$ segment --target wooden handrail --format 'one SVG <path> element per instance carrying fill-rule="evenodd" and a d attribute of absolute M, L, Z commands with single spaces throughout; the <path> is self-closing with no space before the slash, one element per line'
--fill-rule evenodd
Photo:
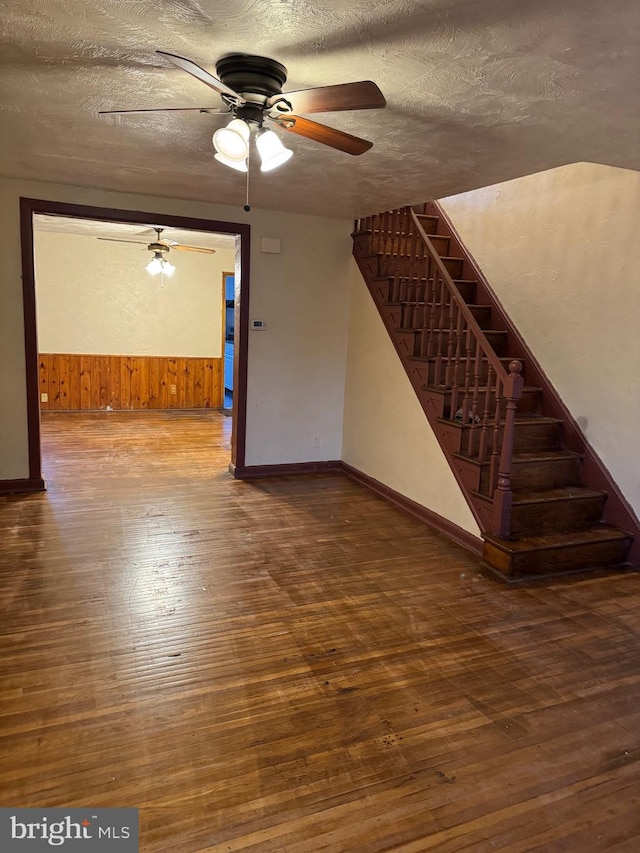
<path fill-rule="evenodd" d="M 400 305 L 400 330 L 414 333 L 414 356 L 427 361 L 428 386 L 446 388 L 447 400 L 442 416 L 445 420 L 456 421 L 462 425 L 461 451 L 464 456 L 481 464 L 480 490 L 493 501 L 492 531 L 503 538 L 509 535 L 512 502 L 511 475 L 517 402 L 523 392 L 522 363 L 514 359 L 507 370 L 464 298 L 454 279 L 413 209 L 406 207 L 356 221 L 354 231 L 369 234 L 371 251 L 395 259 L 396 263 L 380 271 L 389 275 L 389 302 Z"/>

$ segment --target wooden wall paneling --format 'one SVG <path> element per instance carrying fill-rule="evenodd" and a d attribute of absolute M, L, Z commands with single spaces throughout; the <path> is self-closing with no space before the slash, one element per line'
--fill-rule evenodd
<path fill-rule="evenodd" d="M 69 409 L 77 411 L 80 407 L 80 391 L 81 357 L 78 353 L 69 356 L 69 381 L 68 385 L 69 403 Z"/>
<path fill-rule="evenodd" d="M 129 356 L 123 356 L 121 359 L 120 374 L 120 409 L 127 409 L 131 408 L 131 361 Z"/>
<path fill-rule="evenodd" d="M 212 373 L 212 393 L 211 397 L 212 401 L 211 405 L 215 407 L 220 407 L 223 403 L 223 360 L 222 358 L 213 360 Z"/>
<path fill-rule="evenodd" d="M 158 407 L 161 409 L 165 409 L 169 407 L 168 368 L 168 358 L 160 358 L 159 394 Z"/>
<path fill-rule="evenodd" d="M 79 410 L 89 410 L 91 407 L 91 380 L 92 376 L 91 365 L 91 356 L 87 355 L 80 355 L 80 385 Z"/>
<path fill-rule="evenodd" d="M 131 355 L 130 360 L 131 390 L 130 393 L 130 408 L 137 409 L 141 408 L 140 385 L 139 358 Z"/>
<path fill-rule="evenodd" d="M 157 357 L 149 357 L 148 374 L 148 399 L 147 404 L 149 409 L 159 409 L 159 393 L 160 381 L 161 359 Z"/>
<path fill-rule="evenodd" d="M 59 396 L 59 410 L 69 410 L 69 395 L 68 391 L 69 379 L 69 356 L 65 354 L 59 356 L 58 382 Z"/>
<path fill-rule="evenodd" d="M 194 370 L 194 365 L 193 360 L 185 358 L 184 361 L 184 377 L 185 397 L 184 408 L 193 408 L 195 403 Z"/>
<path fill-rule="evenodd" d="M 140 408 L 149 408 L 149 358 L 141 357 L 138 360 L 139 384 Z"/>
<path fill-rule="evenodd" d="M 100 369 L 99 361 L 97 356 L 92 355 L 90 358 L 90 407 L 92 410 L 96 410 L 100 408 L 100 391 L 101 379 L 99 371 Z"/>
<path fill-rule="evenodd" d="M 100 408 L 105 409 L 110 403 L 111 398 L 110 377 L 110 356 L 96 356 L 98 363 L 98 372 L 100 379 Z"/>
<path fill-rule="evenodd" d="M 59 362 L 57 358 L 50 358 L 49 363 L 49 408 L 52 410 L 59 410 L 60 406 L 59 395 Z"/>
<path fill-rule="evenodd" d="M 168 383 L 169 389 L 168 408 L 177 408 L 177 403 L 178 363 L 177 358 L 168 358 Z M 172 388 L 176 389 L 176 393 L 172 393 Z"/>
<path fill-rule="evenodd" d="M 186 391 L 185 370 L 185 359 L 181 357 L 176 360 L 177 364 L 176 369 L 176 380 L 177 384 L 176 405 L 177 408 L 185 408 Z"/>
<path fill-rule="evenodd" d="M 39 390 L 40 406 L 42 410 L 47 410 L 50 408 L 48 400 L 49 392 L 49 356 L 46 354 L 39 354 Z M 42 396 L 44 393 L 47 397 L 47 401 L 42 401 Z"/>
<path fill-rule="evenodd" d="M 61 410 L 84 411 L 111 409 L 156 409 L 179 408 L 187 409 L 220 407 L 222 403 L 222 359 L 174 357 L 65 354 L 45 354 L 39 355 L 39 394 L 48 394 L 48 401 L 41 404 L 42 410 Z M 171 386 L 175 386 L 177 392 L 171 395 Z"/>
<path fill-rule="evenodd" d="M 216 405 L 213 401 L 213 362 L 208 360 L 204 363 L 203 378 L 203 407 L 208 408 Z"/>
<path fill-rule="evenodd" d="M 109 404 L 113 410 L 122 409 L 121 400 L 121 364 L 120 366 L 121 357 L 112 355 L 109 359 L 110 363 L 110 391 Z"/>
<path fill-rule="evenodd" d="M 204 371 L 206 360 L 204 359 L 194 359 L 192 365 L 194 402 L 193 404 L 194 408 L 200 408 L 204 407 L 203 393 L 204 381 Z"/>

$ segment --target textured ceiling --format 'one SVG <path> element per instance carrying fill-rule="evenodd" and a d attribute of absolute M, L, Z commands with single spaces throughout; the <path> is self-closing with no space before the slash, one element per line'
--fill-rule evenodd
<path fill-rule="evenodd" d="M 375 80 L 387 98 L 387 109 L 314 115 L 314 119 L 374 141 L 372 150 L 357 158 L 287 133 L 286 142 L 296 155 L 276 172 L 251 172 L 251 202 L 258 207 L 349 217 L 434 197 L 440 197 L 571 162 L 585 160 L 640 169 L 640 2 L 634 0 L 388 0 L 127 0 L 6 0 L 0 3 L 3 24 L 0 37 L 0 174 L 71 184 L 240 205 L 244 204 L 244 176 L 214 162 L 210 136 L 221 121 L 214 116 L 196 113 L 104 118 L 97 111 L 118 108 L 221 105 L 217 94 L 153 52 L 160 49 L 186 56 L 215 73 L 215 61 L 228 52 L 249 52 L 276 58 L 290 70 L 284 91 L 364 79 Z"/>

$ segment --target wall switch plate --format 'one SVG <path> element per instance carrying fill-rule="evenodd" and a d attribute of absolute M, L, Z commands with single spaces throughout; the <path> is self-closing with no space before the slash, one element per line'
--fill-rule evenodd
<path fill-rule="evenodd" d="M 41 402 L 43 403 L 47 403 L 48 401 L 48 393 L 41 393 L 40 398 Z"/>

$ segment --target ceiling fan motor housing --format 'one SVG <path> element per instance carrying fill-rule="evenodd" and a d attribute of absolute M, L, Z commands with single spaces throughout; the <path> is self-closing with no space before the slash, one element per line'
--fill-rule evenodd
<path fill-rule="evenodd" d="M 264 57 L 245 54 L 231 54 L 220 59 L 216 65 L 217 74 L 223 83 L 242 95 L 255 94 L 268 98 L 274 95 L 281 94 L 283 86 L 287 78 L 287 71 L 286 67 L 274 60 Z"/>

